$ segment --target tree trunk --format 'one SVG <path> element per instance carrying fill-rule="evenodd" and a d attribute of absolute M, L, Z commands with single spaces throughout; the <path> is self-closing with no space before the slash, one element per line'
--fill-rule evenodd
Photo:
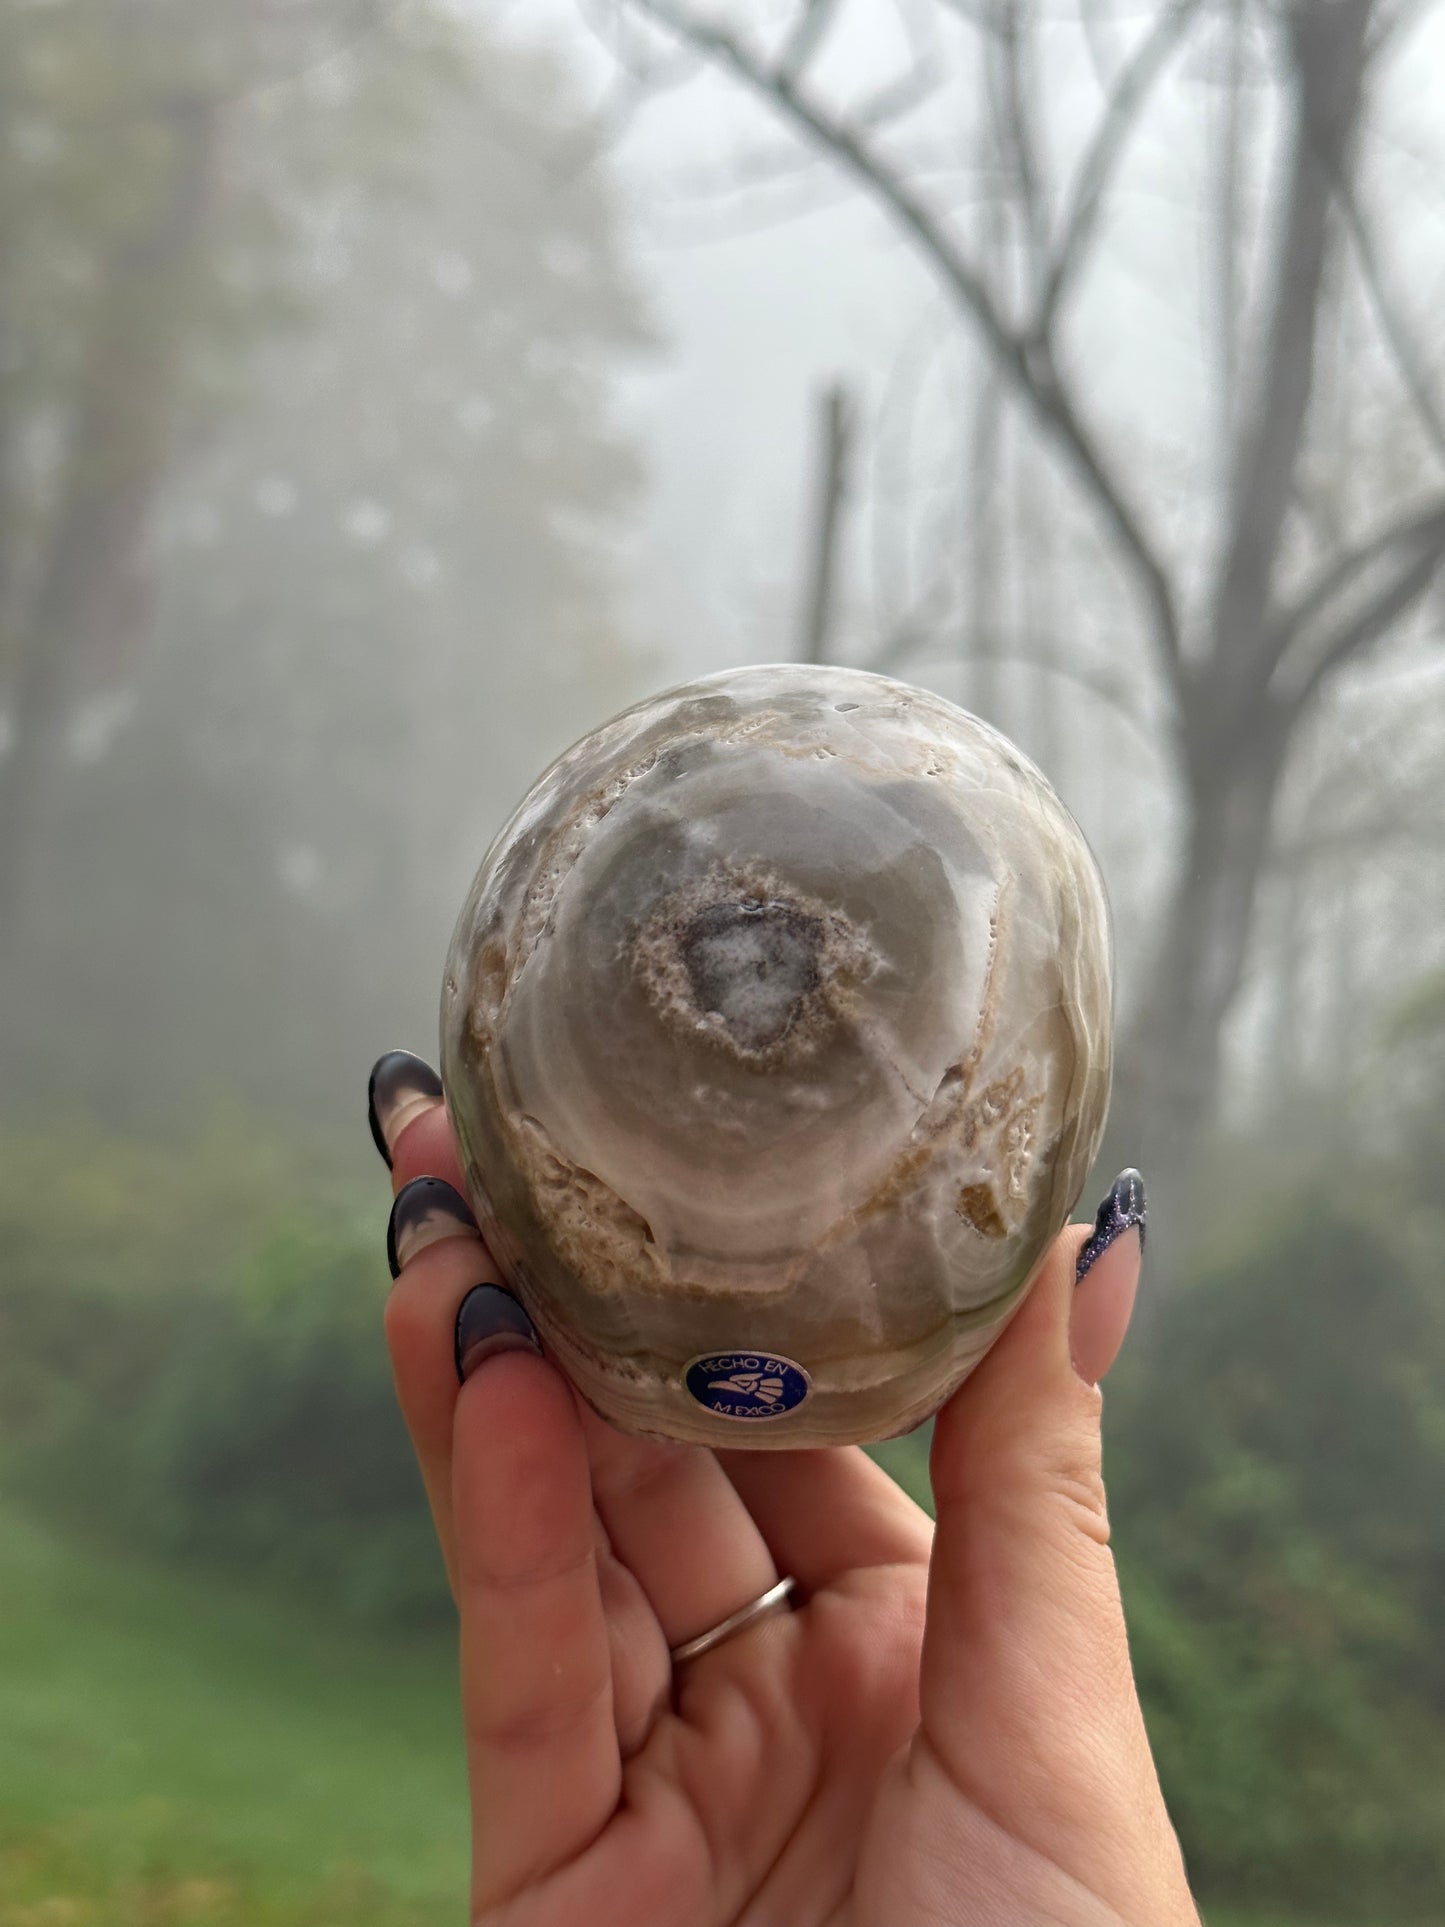
<path fill-rule="evenodd" d="M 820 665 L 832 660 L 837 597 L 837 540 L 840 515 L 847 488 L 852 412 L 848 394 L 843 382 L 834 382 L 819 396 L 815 506 L 809 549 L 808 592 L 803 615 L 800 660 Z"/>
<path fill-rule="evenodd" d="M 11 751 L 0 763 L 0 960 L 11 962 L 18 948 L 28 866 L 62 743 L 67 706 L 90 679 L 116 678 L 143 628 L 148 607 L 142 552 L 146 521 L 170 456 L 188 329 L 193 323 L 190 297 L 209 212 L 219 110 L 207 99 L 171 103 L 164 116 L 174 136 L 169 185 L 149 226 L 115 253 L 97 293 L 83 373 L 72 407 L 70 442 L 60 499 L 50 525 L 32 605 L 17 620 L 17 662 L 11 687 Z"/>
<path fill-rule="evenodd" d="M 1107 1151 L 1120 1164 L 1147 1164 L 1150 1188 L 1166 1200 L 1175 1191 L 1216 1108 L 1220 1082 L 1223 1022 L 1241 982 L 1270 835 L 1274 801 L 1285 760 L 1289 721 L 1282 711 L 1257 701 L 1248 715 L 1217 711 L 1213 728 L 1192 730 L 1184 761 L 1188 783 L 1185 839 L 1155 956 L 1137 1015 L 1120 1048 Z"/>

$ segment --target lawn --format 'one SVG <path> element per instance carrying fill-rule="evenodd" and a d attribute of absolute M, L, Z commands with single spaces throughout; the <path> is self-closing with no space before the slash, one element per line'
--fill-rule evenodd
<path fill-rule="evenodd" d="M 334 1927 L 343 1920 L 357 1927 L 455 1927 L 465 1914 L 464 1796 L 451 1655 L 339 1634 L 320 1620 L 221 1588 L 78 1552 L 7 1508 L 0 1510 L 0 1927 Z"/>
<path fill-rule="evenodd" d="M 450 1652 L 359 1637 L 304 1612 L 222 1586 L 79 1550 L 9 1507 L 0 1507 L 0 1927 L 339 1927 L 459 1927 L 465 1916 L 465 1816 Z M 1209 1927 L 1317 1927 L 1311 1922 L 1210 1912 Z"/>

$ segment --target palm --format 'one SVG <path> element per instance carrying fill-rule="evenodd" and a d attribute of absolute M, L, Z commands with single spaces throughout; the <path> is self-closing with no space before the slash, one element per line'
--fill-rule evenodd
<path fill-rule="evenodd" d="M 797 1925 L 841 1920 L 889 1766 L 902 1760 L 917 1728 L 919 1663 L 927 1578 L 929 1523 L 912 1503 L 896 1492 L 898 1531 L 917 1540 L 913 1555 L 890 1566 L 851 1562 L 848 1517 L 833 1515 L 825 1522 L 836 1546 L 836 1572 L 790 1613 L 773 1615 L 678 1671 L 675 1688 L 666 1634 L 642 1583 L 599 1536 L 598 1572 L 611 1652 L 614 1720 L 622 1768 L 621 1797 L 611 1820 L 585 1854 L 531 1893 L 515 1914 L 516 1927 L 560 1927 L 584 1916 L 598 1927 L 703 1927 L 756 1919 Z M 637 1469 L 668 1462 L 668 1450 L 602 1437 L 588 1417 L 592 1443 Z M 878 1501 L 877 1473 L 859 1454 L 849 1453 L 871 1501 Z"/>
<path fill-rule="evenodd" d="M 836 1542 L 836 1573 L 797 1610 L 759 1623 L 682 1670 L 674 1687 L 665 1634 L 638 1578 L 601 1545 L 598 1569 L 613 1658 L 613 1692 L 623 1791 L 614 1815 L 590 1849 L 506 1916 L 507 1927 L 560 1927 L 584 1916 L 597 1927 L 857 1926 L 904 1921 L 916 1927 L 1013 1927 L 1025 1917 L 1101 1922 L 1119 1919 L 1029 1840 L 1027 1815 L 1008 1776 L 1007 1733 L 992 1735 L 989 1802 L 955 1781 L 920 1730 L 919 1683 L 928 1575 L 928 1548 L 889 1566 L 866 1563 L 870 1534 L 854 1553 L 846 1514 L 824 1522 Z M 871 1498 L 880 1497 L 861 1453 L 830 1453 Z M 919 1509 L 898 1492 L 895 1515 L 901 1532 L 929 1531 Z M 645 1465 L 657 1448 L 628 1444 L 621 1454 Z M 953 1873 L 962 1860 L 971 1870 L 966 1894 Z M 976 1711 L 986 1721 L 991 1695 L 985 1681 Z"/>

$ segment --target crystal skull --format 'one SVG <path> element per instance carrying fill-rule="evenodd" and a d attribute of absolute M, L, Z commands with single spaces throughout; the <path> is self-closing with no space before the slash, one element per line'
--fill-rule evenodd
<path fill-rule="evenodd" d="M 1111 1076 L 1111 936 L 1102 878 L 1080 830 L 1039 771 L 1000 733 L 938 696 L 862 670 L 782 664 L 723 672 L 641 702 L 585 737 L 546 770 L 491 846 L 465 903 L 449 950 L 442 1004 L 442 1078 L 469 1188 L 485 1236 L 553 1358 L 596 1411 L 628 1433 L 700 1443 L 783 1449 L 878 1440 L 909 1430 L 935 1411 L 998 1337 L 1077 1200 L 1102 1132 Z"/>

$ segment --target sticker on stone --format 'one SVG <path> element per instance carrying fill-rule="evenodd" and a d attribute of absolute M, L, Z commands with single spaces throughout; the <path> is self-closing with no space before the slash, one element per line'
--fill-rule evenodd
<path fill-rule="evenodd" d="M 766 1352 L 727 1351 L 700 1355 L 685 1367 L 684 1381 L 689 1393 L 699 1404 L 720 1416 L 747 1421 L 766 1420 L 794 1410 L 808 1397 L 811 1388 L 808 1374 L 794 1362 Z"/>

